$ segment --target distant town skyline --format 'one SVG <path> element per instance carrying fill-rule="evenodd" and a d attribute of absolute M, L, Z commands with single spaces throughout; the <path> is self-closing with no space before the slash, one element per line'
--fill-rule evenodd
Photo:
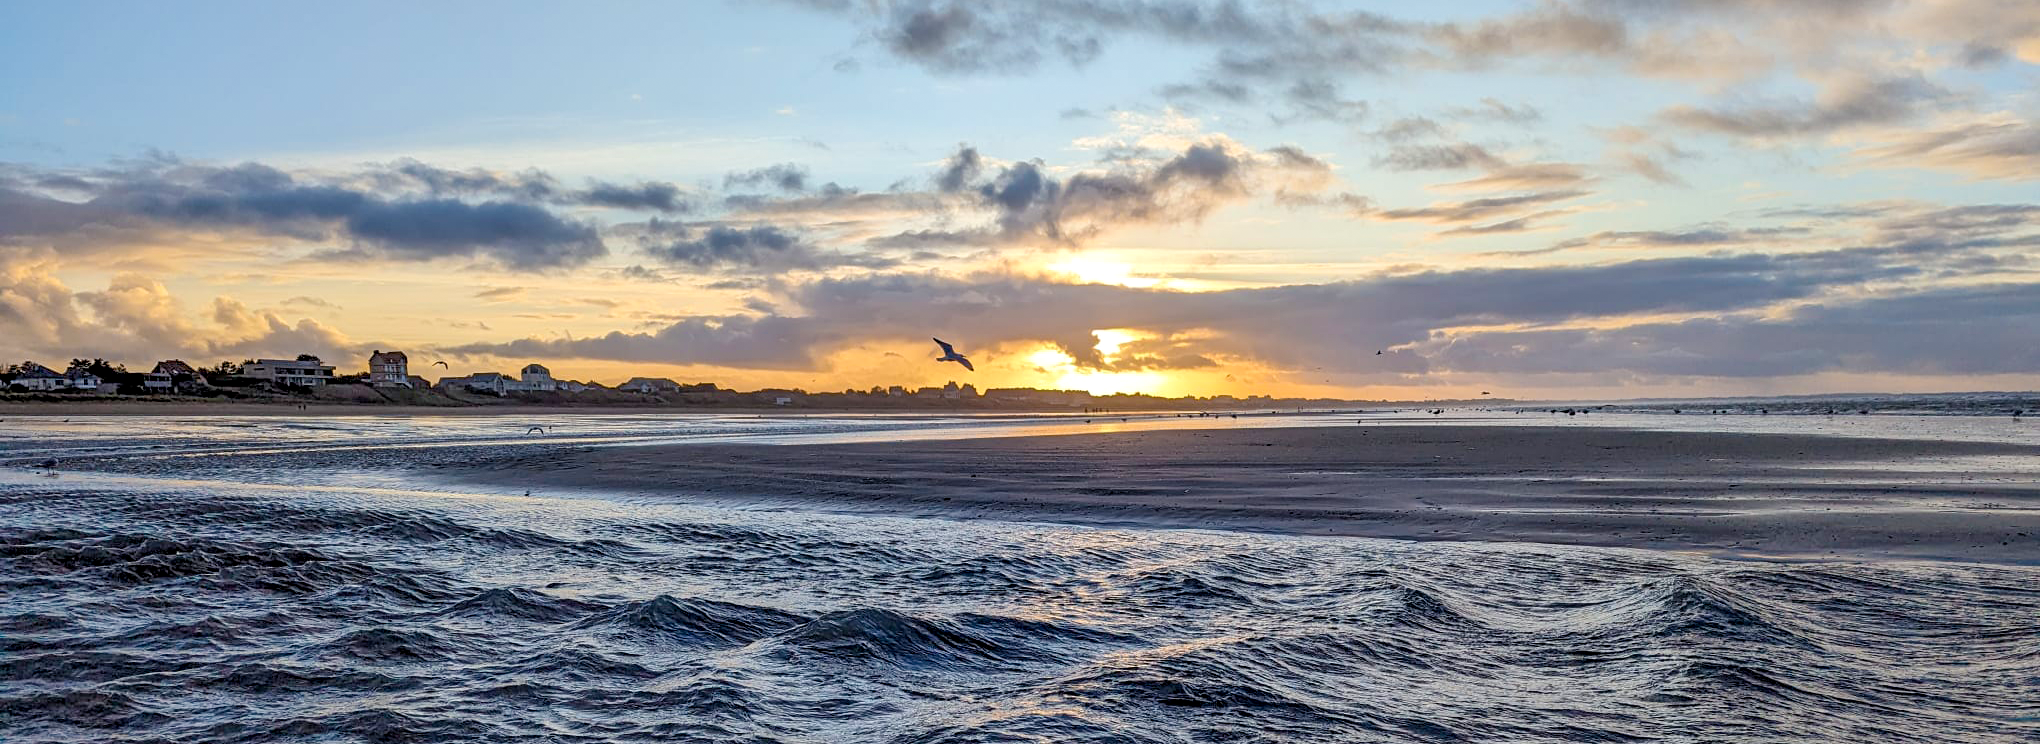
<path fill-rule="evenodd" d="M 785 0 L 765 3 L 277 6 L 250 2 L 0 6 L 0 138 L 0 360 L 234 361 L 308 353 L 352 363 L 381 348 L 469 371 L 509 372 L 534 361 L 583 379 L 653 377 L 808 390 L 970 384 L 1164 395 L 1262 394 L 1359 399 L 1578 398 L 2040 389 L 2040 3 L 1987 0 L 1898 2 L 1561 0 L 1412 4 L 1166 0 L 999 2 Z M 933 336 L 952 342 L 977 368 L 937 363 Z"/>

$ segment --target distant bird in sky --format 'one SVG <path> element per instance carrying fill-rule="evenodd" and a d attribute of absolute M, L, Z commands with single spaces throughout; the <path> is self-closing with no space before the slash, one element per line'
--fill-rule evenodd
<path fill-rule="evenodd" d="M 449 364 L 442 360 L 433 362 L 433 365 L 442 366 L 440 367 L 447 368 Z"/>
<path fill-rule="evenodd" d="M 1385 351 L 1379 350 L 1377 350 L 1376 355 L 1383 355 Z"/>
<path fill-rule="evenodd" d="M 546 433 L 545 427 L 541 426 L 530 426 L 527 431 L 527 435 L 535 432 L 542 434 Z"/>
<path fill-rule="evenodd" d="M 956 352 L 950 344 L 934 337 L 933 341 L 941 348 L 943 355 L 937 358 L 937 362 L 957 362 L 967 370 L 974 371 L 974 367 L 967 357 Z"/>
<path fill-rule="evenodd" d="M 1488 391 L 1482 391 L 1480 394 L 1484 396 L 1492 394 Z"/>

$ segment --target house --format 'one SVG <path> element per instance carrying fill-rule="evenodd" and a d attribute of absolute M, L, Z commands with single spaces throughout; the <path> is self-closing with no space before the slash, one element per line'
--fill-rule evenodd
<path fill-rule="evenodd" d="M 591 384 L 570 380 L 560 381 L 557 388 L 561 391 L 569 393 L 577 393 L 584 392 L 592 388 Z"/>
<path fill-rule="evenodd" d="M 895 385 L 887 387 L 886 394 L 889 397 L 903 397 L 907 394 L 905 390 L 902 386 Z"/>
<path fill-rule="evenodd" d="M 427 380 L 421 376 L 411 375 L 406 378 L 411 388 L 422 390 L 431 387 Z"/>
<path fill-rule="evenodd" d="M 961 390 L 955 381 L 950 381 L 942 388 L 941 397 L 948 400 L 958 400 L 961 396 Z"/>
<path fill-rule="evenodd" d="M 778 396 L 774 398 L 774 404 L 777 406 L 787 406 L 793 403 L 794 399 L 789 396 Z"/>
<path fill-rule="evenodd" d="M 317 387 L 327 385 L 332 380 L 334 367 L 322 364 L 316 357 L 300 360 L 258 359 L 254 363 L 243 366 L 241 376 L 265 381 L 281 386 L 304 387 Z"/>
<path fill-rule="evenodd" d="M 208 386 L 207 381 L 197 370 L 184 361 L 172 359 L 158 362 L 152 370 L 143 376 L 143 387 L 146 393 L 172 393 L 187 392 Z"/>
<path fill-rule="evenodd" d="M 407 356 L 401 351 L 388 351 L 374 350 L 369 359 L 369 381 L 374 387 L 389 388 L 401 387 L 406 388 L 413 387 L 409 373 Z"/>
<path fill-rule="evenodd" d="M 534 363 L 525 366 L 520 373 L 521 389 L 526 391 L 549 392 L 559 389 L 559 385 L 550 374 L 547 367 Z"/>
<path fill-rule="evenodd" d="M 616 388 L 623 391 L 648 394 L 655 393 L 671 393 L 680 391 L 680 386 L 670 379 L 660 378 L 635 377 Z"/>
<path fill-rule="evenodd" d="M 67 377 L 37 363 L 25 360 L 19 367 L 19 371 L 15 379 L 11 382 L 9 386 L 19 386 L 31 391 L 50 391 L 69 388 L 69 382 Z"/>
<path fill-rule="evenodd" d="M 464 378 L 457 378 L 455 382 L 472 390 L 487 392 L 491 392 L 497 395 L 503 395 L 521 388 L 521 384 L 515 381 L 507 375 L 491 372 L 471 374 Z"/>
<path fill-rule="evenodd" d="M 89 366 L 73 364 L 67 371 L 64 376 L 67 382 L 67 388 L 99 392 L 104 381 L 98 376 L 90 371 Z"/>

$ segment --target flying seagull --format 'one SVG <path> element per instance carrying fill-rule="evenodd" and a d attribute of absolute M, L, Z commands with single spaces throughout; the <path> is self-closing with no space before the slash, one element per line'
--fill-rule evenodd
<path fill-rule="evenodd" d="M 442 360 L 433 362 L 433 365 L 444 367 L 448 367 L 448 364 Z"/>
<path fill-rule="evenodd" d="M 974 371 L 974 367 L 968 358 L 956 352 L 950 344 L 934 337 L 934 342 L 942 349 L 943 356 L 936 358 L 937 362 L 957 362 L 967 370 Z"/>
<path fill-rule="evenodd" d="M 545 427 L 541 426 L 530 426 L 526 432 L 527 436 L 534 432 L 542 434 L 546 433 Z"/>

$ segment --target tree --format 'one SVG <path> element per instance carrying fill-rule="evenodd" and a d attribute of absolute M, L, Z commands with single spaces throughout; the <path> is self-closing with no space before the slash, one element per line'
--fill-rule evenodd
<path fill-rule="evenodd" d="M 130 374 L 123 365 L 113 364 L 99 358 L 95 358 L 84 365 L 90 373 L 106 381 L 123 382 Z M 77 364 L 79 360 L 74 360 L 73 365 Z"/>
<path fill-rule="evenodd" d="M 243 366 L 230 361 L 222 361 L 216 367 L 208 368 L 202 368 L 198 371 L 212 384 L 217 384 L 240 375 L 243 370 Z"/>
<path fill-rule="evenodd" d="M 318 356 L 310 354 L 300 354 L 296 356 L 296 361 L 316 363 L 321 363 L 321 360 Z"/>

